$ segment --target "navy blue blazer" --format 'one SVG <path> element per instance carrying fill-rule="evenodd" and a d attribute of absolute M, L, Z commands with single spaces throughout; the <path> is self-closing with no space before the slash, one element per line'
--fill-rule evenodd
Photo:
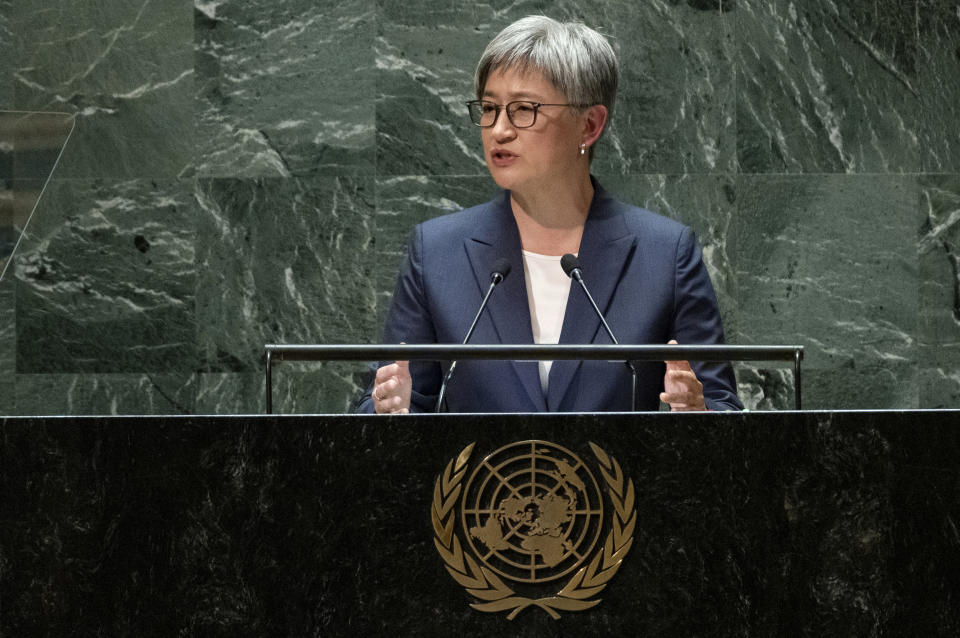
<path fill-rule="evenodd" d="M 513 216 L 508 191 L 484 204 L 419 224 L 410 238 L 407 258 L 401 270 L 385 326 L 383 343 L 461 343 L 489 285 L 491 266 L 499 256 L 510 260 L 513 272 L 495 289 L 470 341 L 475 344 L 533 344 L 519 233 Z M 586 284 L 621 344 L 666 344 L 671 338 L 688 345 L 719 344 L 725 341 L 716 297 L 692 231 L 678 222 L 614 200 L 594 181 L 595 193 L 584 228 L 578 256 Z M 627 411 L 631 410 L 630 372 L 622 362 L 590 361 L 555 361 L 550 371 L 547 395 L 542 394 L 537 362 L 493 361 L 460 361 L 447 390 L 447 408 L 453 412 Z M 573 284 L 570 292 L 560 338 L 560 344 L 612 344 L 579 285 Z M 727 364 L 690 362 L 703 386 L 708 410 L 741 409 L 732 368 Z M 410 367 L 413 383 L 411 411 L 433 411 L 446 364 L 412 361 Z M 665 369 L 663 362 L 637 362 L 639 409 L 658 410 Z M 357 411 L 374 412 L 370 386 L 358 404 Z"/>

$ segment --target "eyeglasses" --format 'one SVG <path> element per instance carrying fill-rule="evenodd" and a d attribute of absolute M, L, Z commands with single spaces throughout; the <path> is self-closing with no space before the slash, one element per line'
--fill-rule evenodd
<path fill-rule="evenodd" d="M 590 105 L 570 104 L 548 104 L 530 101 L 512 101 L 503 106 L 490 101 L 482 100 L 473 100 L 466 103 L 472 122 L 476 125 L 483 128 L 489 128 L 494 126 L 502 109 L 505 110 L 510 123 L 516 128 L 529 128 L 535 124 L 539 108 L 546 106 L 562 106 L 580 108 L 585 108 Z"/>

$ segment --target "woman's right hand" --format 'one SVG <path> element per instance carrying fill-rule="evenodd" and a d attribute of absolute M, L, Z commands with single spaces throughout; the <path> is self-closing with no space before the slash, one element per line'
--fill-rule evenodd
<path fill-rule="evenodd" d="M 375 411 L 379 414 L 404 414 L 409 413 L 412 385 L 412 379 L 410 374 L 408 361 L 397 361 L 392 364 L 380 367 L 377 371 L 372 393 Z"/>

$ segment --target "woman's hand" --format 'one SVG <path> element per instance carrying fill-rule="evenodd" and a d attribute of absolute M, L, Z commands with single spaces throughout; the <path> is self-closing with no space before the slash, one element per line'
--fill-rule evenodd
<path fill-rule="evenodd" d="M 664 379 L 664 392 L 660 394 L 660 400 L 670 405 L 672 411 L 702 411 L 706 409 L 702 383 L 698 379 L 687 361 L 666 361 L 666 371 Z M 667 345 L 677 345 L 677 340 L 670 340 Z"/>
<path fill-rule="evenodd" d="M 372 393 L 375 411 L 379 414 L 404 414 L 409 413 L 412 385 L 412 379 L 410 374 L 408 361 L 396 361 L 395 363 L 380 367 L 377 371 Z"/>

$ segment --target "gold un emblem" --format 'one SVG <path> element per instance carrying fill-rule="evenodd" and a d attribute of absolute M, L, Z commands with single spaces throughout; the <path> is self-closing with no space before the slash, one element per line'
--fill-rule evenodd
<path fill-rule="evenodd" d="M 436 483 L 431 511 L 435 544 L 451 576 L 478 600 L 470 606 L 485 613 L 507 611 L 511 620 L 523 609 L 535 605 L 557 619 L 560 611 L 583 611 L 600 603 L 597 596 L 616 573 L 632 544 L 636 521 L 634 484 L 625 477 L 617 461 L 595 444 L 589 443 L 613 509 L 609 525 L 605 525 L 603 493 L 591 469 L 572 451 L 550 442 L 534 440 L 512 443 L 491 453 L 470 471 L 469 460 L 475 444 L 468 445 L 457 458 L 450 461 Z M 600 543 L 604 528 L 609 530 Z"/>

